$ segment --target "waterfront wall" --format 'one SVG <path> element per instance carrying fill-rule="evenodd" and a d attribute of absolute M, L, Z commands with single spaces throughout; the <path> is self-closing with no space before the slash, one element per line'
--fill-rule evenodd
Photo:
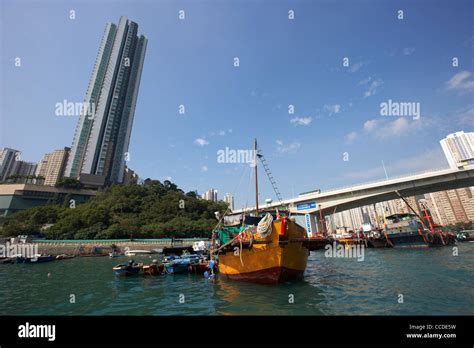
<path fill-rule="evenodd" d="M 112 251 L 112 245 L 114 244 L 120 252 L 124 252 L 127 247 L 131 250 L 137 249 L 142 250 L 150 250 L 173 246 L 192 246 L 196 240 L 177 240 L 173 242 L 171 240 L 141 241 L 121 241 L 113 240 L 111 241 L 67 241 L 63 242 L 59 241 L 51 241 L 31 242 L 38 245 L 38 252 L 43 254 L 58 255 L 64 254 L 78 256 L 95 256 L 108 255 L 108 253 Z"/>

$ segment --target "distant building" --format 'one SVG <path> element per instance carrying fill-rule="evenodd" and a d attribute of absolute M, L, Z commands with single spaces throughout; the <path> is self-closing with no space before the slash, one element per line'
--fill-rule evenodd
<path fill-rule="evenodd" d="M 66 147 L 63 149 L 55 150 L 51 153 L 45 154 L 42 159 L 39 163 L 36 172 L 36 176 L 40 176 L 44 178 L 43 184 L 50 186 L 55 186 L 60 179 L 64 176 L 64 172 L 68 157 L 70 148 Z"/>
<path fill-rule="evenodd" d="M 65 176 L 76 178 L 89 185 L 97 185 L 115 183 L 122 183 L 123 179 L 134 115 L 147 43 L 147 39 L 142 35 L 138 35 L 138 25 L 125 17 L 121 17 L 118 24 L 108 23 L 105 29 L 84 101 L 85 106 L 80 114 L 72 144 L 71 151 L 66 168 Z"/>
<path fill-rule="evenodd" d="M 229 204 L 229 208 L 230 210 L 234 210 L 234 198 L 232 194 L 228 193 L 227 192 L 224 196 L 224 202 L 228 203 Z"/>
<path fill-rule="evenodd" d="M 449 164 L 451 168 L 457 168 L 461 167 L 465 165 L 469 165 L 474 164 L 474 132 L 470 132 L 466 133 L 464 131 L 460 131 L 449 135 L 445 138 L 440 141 L 441 146 Z"/>
<path fill-rule="evenodd" d="M 131 169 L 127 167 L 125 167 L 125 170 L 123 183 L 126 184 L 137 184 L 139 179 L 137 174 Z"/>
<path fill-rule="evenodd" d="M 217 202 L 218 199 L 217 196 L 218 191 L 212 188 L 211 188 L 201 196 L 203 200 L 204 199 L 210 201 Z"/>
<path fill-rule="evenodd" d="M 442 225 L 454 224 L 462 222 L 474 221 L 474 204 L 473 191 L 469 188 L 459 188 L 461 189 L 456 189 L 431 193 L 425 195 L 426 202 L 435 222 Z"/>
<path fill-rule="evenodd" d="M 14 165 L 13 171 L 13 175 L 16 175 L 27 180 L 28 180 L 28 177 L 36 176 L 35 175 L 37 167 L 37 163 L 21 161 L 16 161 Z"/>
<path fill-rule="evenodd" d="M 8 177 L 14 174 L 14 167 L 17 160 L 21 152 L 17 150 L 9 148 L 3 148 L 0 152 L 0 182 L 5 182 Z"/>

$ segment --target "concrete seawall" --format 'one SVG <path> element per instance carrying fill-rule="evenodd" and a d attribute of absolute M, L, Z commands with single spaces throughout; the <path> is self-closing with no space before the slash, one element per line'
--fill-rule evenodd
<path fill-rule="evenodd" d="M 78 256 L 95 256 L 108 255 L 112 250 L 112 245 L 115 245 L 119 252 L 124 252 L 127 247 L 131 250 L 137 249 L 142 250 L 148 250 L 159 249 L 164 247 L 179 246 L 192 246 L 195 241 L 176 241 L 172 244 L 171 241 L 129 241 L 97 242 L 88 241 L 84 242 L 41 242 L 37 243 L 39 253 L 54 255 L 59 255 L 64 254 Z"/>

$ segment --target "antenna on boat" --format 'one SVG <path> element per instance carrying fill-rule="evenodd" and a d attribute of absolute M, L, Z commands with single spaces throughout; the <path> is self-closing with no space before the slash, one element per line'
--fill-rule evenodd
<path fill-rule="evenodd" d="M 256 205 L 255 216 L 258 216 L 259 205 L 258 204 L 258 179 L 257 160 L 257 140 L 258 139 L 254 138 L 254 163 L 255 179 L 255 183 L 256 201 Z"/>
<path fill-rule="evenodd" d="M 283 204 L 283 200 L 282 197 L 275 180 L 270 170 L 267 162 L 265 158 L 260 149 L 256 150 L 256 157 L 259 159 L 262 164 L 266 174 L 279 201 L 280 205 L 285 207 L 287 206 Z"/>

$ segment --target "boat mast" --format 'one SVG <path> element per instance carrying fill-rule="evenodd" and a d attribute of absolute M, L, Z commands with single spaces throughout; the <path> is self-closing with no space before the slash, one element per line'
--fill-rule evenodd
<path fill-rule="evenodd" d="M 256 201 L 256 205 L 255 216 L 258 216 L 259 205 L 258 204 L 258 182 L 257 163 L 257 141 L 255 137 L 254 142 L 254 162 L 255 180 L 255 185 Z"/>
<path fill-rule="evenodd" d="M 431 231 L 431 230 L 424 220 L 414 209 L 404 197 L 396 190 L 395 191 L 395 192 L 404 202 L 413 213 L 414 215 L 418 217 L 424 227 Z"/>

